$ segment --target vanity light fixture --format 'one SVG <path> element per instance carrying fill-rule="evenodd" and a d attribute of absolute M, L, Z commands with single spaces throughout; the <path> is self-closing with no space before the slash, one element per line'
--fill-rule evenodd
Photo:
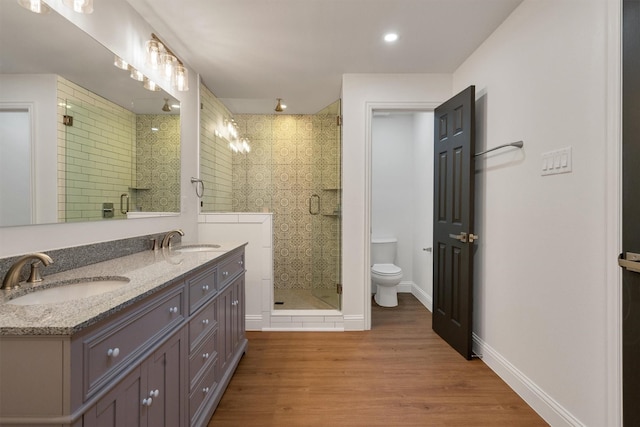
<path fill-rule="evenodd" d="M 131 66 L 129 66 L 130 73 L 130 77 L 135 80 L 138 81 L 143 82 L 145 77 L 144 74 L 135 68 Z"/>
<path fill-rule="evenodd" d="M 47 5 L 40 0 L 18 0 L 18 4 L 24 8 L 32 12 L 40 14 L 45 14 L 50 12 L 52 10 Z"/>
<path fill-rule="evenodd" d="M 63 0 L 64 5 L 71 8 L 76 12 L 84 14 L 89 14 L 93 13 L 93 0 Z"/>
<path fill-rule="evenodd" d="M 160 69 L 164 80 L 174 88 L 179 91 L 186 91 L 189 89 L 188 84 L 188 70 L 176 55 L 152 32 L 151 39 L 146 42 L 146 62 L 152 69 Z"/>
<path fill-rule="evenodd" d="M 161 89 L 157 84 L 148 78 L 146 77 L 144 77 L 143 86 L 146 89 L 152 91 L 160 91 Z"/>
<path fill-rule="evenodd" d="M 114 55 L 114 65 L 118 68 L 124 70 L 128 70 L 129 68 L 129 64 L 123 59 L 117 55 Z"/>

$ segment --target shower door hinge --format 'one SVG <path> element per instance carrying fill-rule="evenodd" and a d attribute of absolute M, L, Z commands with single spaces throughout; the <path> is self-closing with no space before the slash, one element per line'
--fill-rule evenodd
<path fill-rule="evenodd" d="M 342 284 L 337 284 L 336 286 L 336 290 L 337 294 L 342 295 Z"/>
<path fill-rule="evenodd" d="M 337 126 L 341 126 L 342 124 L 342 118 L 339 114 L 337 117 L 336 115 L 336 122 Z"/>
<path fill-rule="evenodd" d="M 66 126 L 73 126 L 73 116 L 67 115 L 63 115 L 63 124 Z"/>

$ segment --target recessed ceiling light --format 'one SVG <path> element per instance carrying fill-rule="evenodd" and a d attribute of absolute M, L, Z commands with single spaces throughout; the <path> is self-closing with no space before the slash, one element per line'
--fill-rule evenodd
<path fill-rule="evenodd" d="M 384 40 L 389 43 L 394 42 L 398 40 L 398 34 L 394 33 L 388 33 L 384 35 Z"/>

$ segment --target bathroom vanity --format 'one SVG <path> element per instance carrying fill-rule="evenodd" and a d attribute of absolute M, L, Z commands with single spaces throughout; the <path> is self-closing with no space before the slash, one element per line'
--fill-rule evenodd
<path fill-rule="evenodd" d="M 65 302 L 19 306 L 10 302 L 26 290 L 4 291 L 0 303 L 0 426 L 168 426 L 203 426 L 207 424 L 247 347 L 244 323 L 244 243 L 218 248 L 190 248 L 143 252 L 45 277 L 44 284 L 69 282 L 82 277 L 125 277 L 128 281 L 127 285 L 103 294 Z"/>

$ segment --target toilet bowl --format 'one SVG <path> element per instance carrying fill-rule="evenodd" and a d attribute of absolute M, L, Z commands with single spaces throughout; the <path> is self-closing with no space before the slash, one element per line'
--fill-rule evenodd
<path fill-rule="evenodd" d="M 402 278 L 402 272 L 401 268 L 394 264 L 396 251 L 397 241 L 395 238 L 372 238 L 371 257 L 373 263 L 371 270 L 372 288 L 376 290 L 374 299 L 377 304 L 384 307 L 394 307 L 398 305 L 397 294 L 397 286 L 400 282 Z"/>

